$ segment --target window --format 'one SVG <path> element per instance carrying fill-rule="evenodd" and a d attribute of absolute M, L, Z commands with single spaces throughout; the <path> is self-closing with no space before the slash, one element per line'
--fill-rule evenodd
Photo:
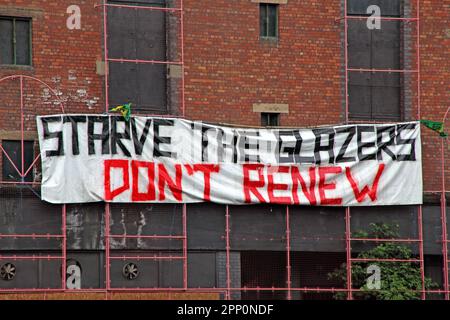
<path fill-rule="evenodd" d="M 0 64 L 5 65 L 31 65 L 31 20 L 26 18 L 0 17 Z"/>
<path fill-rule="evenodd" d="M 1 145 L 19 171 L 23 170 L 22 169 L 22 162 L 21 141 L 3 140 Z M 5 154 L 6 153 L 2 152 L 2 173 L 3 181 L 22 181 L 20 176 Z M 34 159 L 34 141 L 24 141 L 24 167 L 25 173 L 31 165 Z M 26 182 L 33 182 L 33 170 L 30 170 L 24 180 Z"/>
<path fill-rule="evenodd" d="M 286 281 L 287 277 L 286 272 L 286 255 L 284 252 L 274 251 L 241 251 L 241 281 L 242 287 L 254 288 L 258 287 L 263 288 L 282 288 L 286 287 Z M 286 292 L 282 291 L 256 291 L 252 290 L 248 291 L 244 290 L 241 294 L 242 300 L 282 300 L 286 299 Z"/>
<path fill-rule="evenodd" d="M 403 69 L 401 55 L 402 50 L 401 41 L 402 22 L 384 19 L 381 23 L 381 29 L 368 29 L 366 19 L 349 19 L 348 24 L 348 67 L 354 69 L 389 69 L 396 70 Z M 392 120 L 401 120 L 401 103 L 402 75 L 397 72 L 364 72 L 350 71 L 348 87 L 349 101 L 349 115 L 351 119 Z M 400 0 L 387 1 L 377 0 L 348 0 L 348 15 L 367 16 L 367 8 L 372 4 L 380 6 L 382 16 L 393 17 L 401 17 Z"/>
<path fill-rule="evenodd" d="M 112 59 L 167 61 L 167 42 L 170 42 L 170 38 L 166 31 L 166 25 L 173 23 L 164 11 L 158 10 L 134 9 L 114 7 L 108 7 L 108 56 Z M 133 103 L 133 112 L 142 112 L 160 114 L 167 113 L 167 66 L 161 63 L 109 62 L 109 98 L 111 107 L 127 103 Z M 165 7 L 165 0 L 115 0 L 107 2 L 114 4 L 142 6 Z"/>
<path fill-rule="evenodd" d="M 261 113 L 261 126 L 278 126 L 280 125 L 280 121 L 279 120 L 280 114 L 278 113 Z"/>
<path fill-rule="evenodd" d="M 262 3 L 260 6 L 260 38 L 278 38 L 278 4 L 266 4 Z"/>

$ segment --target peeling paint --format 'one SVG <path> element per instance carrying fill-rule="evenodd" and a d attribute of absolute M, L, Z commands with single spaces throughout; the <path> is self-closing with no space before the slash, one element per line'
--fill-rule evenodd
<path fill-rule="evenodd" d="M 78 88 L 70 88 L 64 91 L 64 93 L 61 87 L 62 76 L 55 76 L 51 78 L 55 88 L 54 89 L 56 95 L 58 96 L 59 100 L 55 99 L 53 93 L 47 88 L 43 88 L 41 96 L 43 103 L 47 105 L 51 104 L 55 106 L 59 106 L 59 101 L 61 101 L 70 107 L 70 102 L 75 102 L 80 103 L 86 106 L 88 110 L 93 110 L 100 100 L 100 97 L 94 96 L 89 95 L 88 89 L 92 82 L 92 77 L 87 77 L 82 80 L 83 86 L 79 86 Z M 76 70 L 68 70 L 68 81 L 74 81 L 78 80 L 76 74 Z"/>
<path fill-rule="evenodd" d="M 62 77 L 60 76 L 55 76 L 53 77 L 52 78 L 52 83 L 53 81 L 56 85 L 57 84 L 61 83 Z"/>
<path fill-rule="evenodd" d="M 87 95 L 87 90 L 85 89 L 78 89 L 77 91 L 77 95 L 80 97 L 86 97 Z"/>
<path fill-rule="evenodd" d="M 126 243 L 126 239 L 124 239 L 116 240 L 119 238 L 115 238 L 111 237 L 110 240 L 110 245 L 111 249 L 116 249 L 125 247 Z M 126 227 L 124 221 L 124 213 L 122 208 L 121 220 L 120 223 L 122 226 L 123 230 L 123 234 L 126 234 Z M 114 215 L 111 214 L 110 217 L 110 224 L 113 225 L 115 224 L 113 217 Z"/>
<path fill-rule="evenodd" d="M 68 79 L 69 81 L 73 81 L 77 80 L 76 74 L 76 70 L 69 70 L 68 73 Z"/>
<path fill-rule="evenodd" d="M 140 219 L 137 222 L 137 227 L 138 225 L 137 231 L 137 235 L 140 236 L 143 234 L 143 229 L 146 225 L 147 224 L 144 212 L 140 210 L 139 215 Z M 145 243 L 142 238 L 138 238 L 138 242 L 137 244 L 138 248 L 143 248 L 145 247 Z"/>
<path fill-rule="evenodd" d="M 44 88 L 43 91 L 42 95 L 42 99 L 46 102 L 50 99 L 51 99 L 51 97 L 50 90 L 48 88 Z"/>

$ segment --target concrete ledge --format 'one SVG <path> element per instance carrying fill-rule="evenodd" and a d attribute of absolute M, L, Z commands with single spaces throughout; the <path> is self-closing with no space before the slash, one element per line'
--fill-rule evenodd
<path fill-rule="evenodd" d="M 0 15 L 3 16 L 19 17 L 24 18 L 33 18 L 42 17 L 45 11 L 39 8 L 33 8 L 21 7 L 7 6 L 1 5 L 0 8 Z"/>
<path fill-rule="evenodd" d="M 21 136 L 21 131 L 8 131 L 0 130 L 0 140 L 21 140 L 22 134 Z M 35 131 L 28 131 L 24 132 L 24 140 L 30 140 L 28 141 L 37 140 L 38 136 L 37 132 Z"/>
<path fill-rule="evenodd" d="M 97 60 L 96 63 L 96 74 L 102 76 L 106 75 L 105 74 L 105 62 L 100 60 Z"/>
<path fill-rule="evenodd" d="M 253 112 L 257 112 L 262 113 L 262 112 L 267 113 L 281 113 L 288 114 L 289 112 L 289 106 L 288 104 L 284 104 L 264 103 L 260 103 L 256 104 L 253 104 Z"/>
<path fill-rule="evenodd" d="M 256 3 L 261 3 L 278 4 L 287 4 L 288 2 L 288 0 L 251 0 L 251 2 Z"/>
<path fill-rule="evenodd" d="M 178 79 L 182 78 L 182 66 L 178 65 L 169 65 L 168 68 L 168 73 L 170 78 L 174 78 Z"/>

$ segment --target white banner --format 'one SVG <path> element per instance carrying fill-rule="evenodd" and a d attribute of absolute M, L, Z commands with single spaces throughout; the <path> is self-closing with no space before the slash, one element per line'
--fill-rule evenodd
<path fill-rule="evenodd" d="M 128 123 L 121 116 L 97 115 L 56 115 L 37 117 L 42 164 L 42 199 L 52 203 L 80 203 L 104 201 L 108 202 L 191 203 L 207 201 L 224 204 L 270 203 L 282 204 L 335 206 L 410 205 L 422 203 L 422 176 L 420 126 L 418 122 L 386 124 L 364 124 L 306 129 L 254 129 L 220 126 L 174 118 L 132 117 Z"/>

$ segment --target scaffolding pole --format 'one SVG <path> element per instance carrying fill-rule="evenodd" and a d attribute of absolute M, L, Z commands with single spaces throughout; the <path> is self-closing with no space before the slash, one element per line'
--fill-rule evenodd
<path fill-rule="evenodd" d="M 231 283 L 230 264 L 230 221 L 229 206 L 227 205 L 226 204 L 225 223 L 226 245 L 226 300 L 231 300 Z"/>
<path fill-rule="evenodd" d="M 288 290 L 286 291 L 288 292 L 287 299 L 290 300 L 292 299 L 292 295 L 291 288 L 292 284 L 291 275 L 291 241 L 290 220 L 290 215 L 289 206 L 286 206 L 286 260 L 287 282 L 286 280 Z"/>
<path fill-rule="evenodd" d="M 417 209 L 418 239 L 354 239 L 351 235 L 351 210 L 349 206 L 345 210 L 346 241 L 347 273 L 347 300 L 353 300 L 353 292 L 358 290 L 352 288 L 352 262 L 416 262 L 420 263 L 421 285 L 421 299 L 426 300 L 424 255 L 423 248 L 423 221 L 422 204 Z M 416 43 L 416 69 L 411 70 L 403 69 L 388 69 L 366 68 L 350 68 L 348 45 L 348 21 L 353 19 L 358 20 L 364 20 L 368 18 L 367 16 L 349 16 L 348 11 L 348 0 L 344 0 L 344 18 L 339 20 L 344 20 L 344 34 L 345 80 L 345 123 L 349 124 L 349 73 L 354 72 L 383 73 L 417 74 L 417 118 L 420 119 L 421 115 L 420 51 L 420 0 L 416 0 L 416 9 L 417 15 L 414 17 L 380 17 L 380 20 L 389 21 L 396 21 L 416 23 L 417 38 Z M 418 244 L 419 255 L 419 259 L 364 259 L 352 258 L 351 245 L 351 241 L 364 241 L 377 243 L 384 242 L 410 242 Z M 444 263 L 444 269 L 448 267 L 448 263 Z M 448 249 L 445 241 L 445 249 L 443 245 L 443 250 Z M 444 235 L 447 232 L 443 232 L 443 243 L 444 241 Z M 448 286 L 444 289 L 448 292 Z M 447 271 L 447 280 L 448 278 L 448 269 Z"/>

